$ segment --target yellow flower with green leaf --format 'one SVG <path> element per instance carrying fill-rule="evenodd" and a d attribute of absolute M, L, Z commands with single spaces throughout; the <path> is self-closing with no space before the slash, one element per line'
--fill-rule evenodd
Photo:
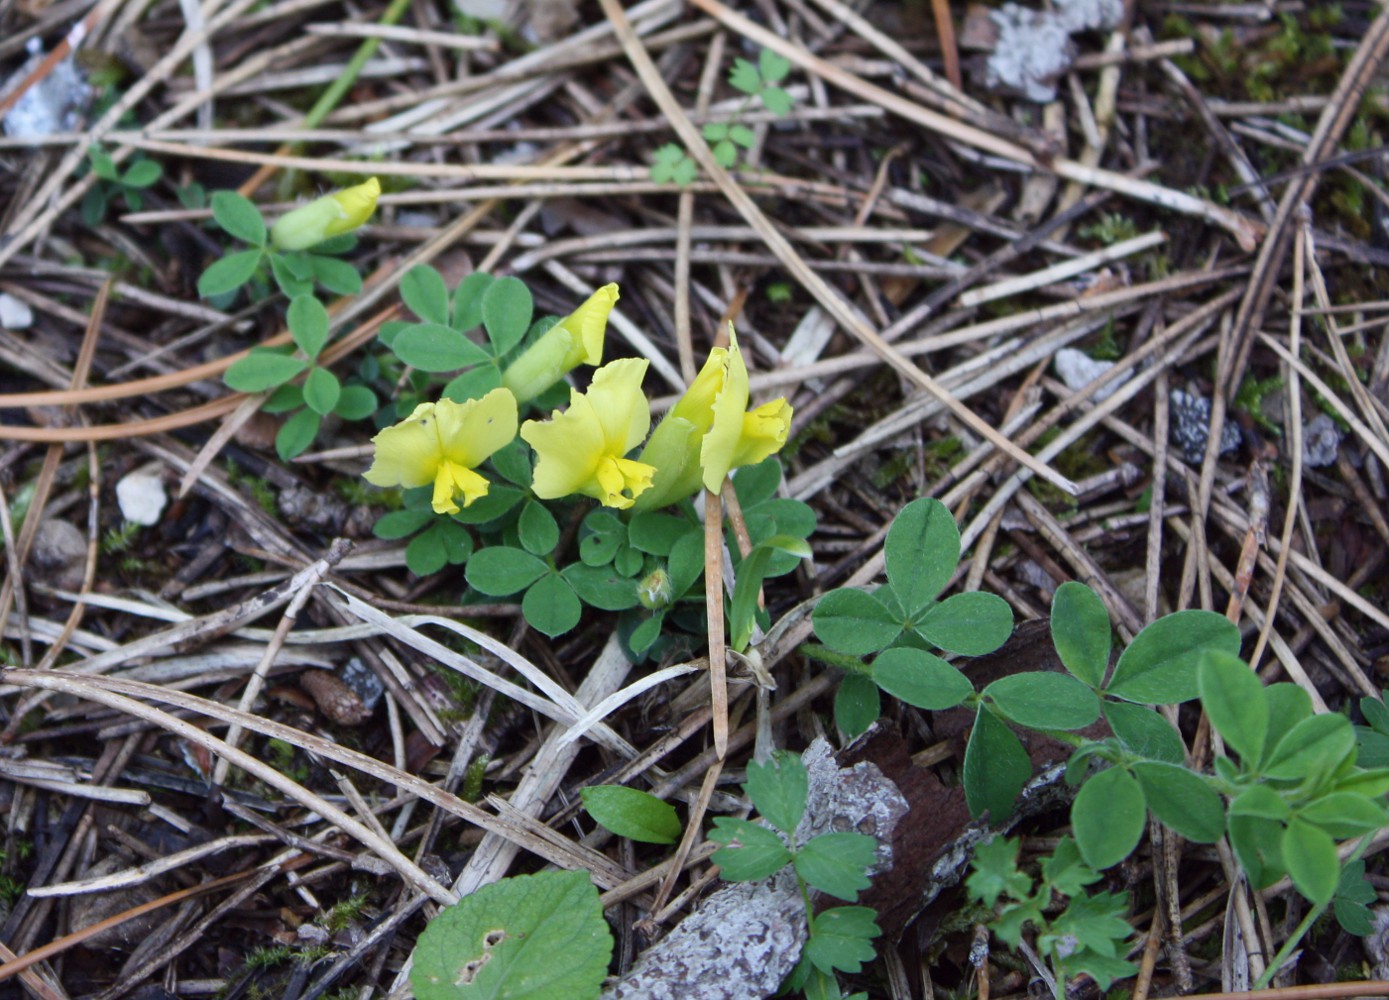
<path fill-rule="evenodd" d="M 703 487 L 716 492 L 732 469 L 760 462 L 780 450 L 787 440 L 793 410 L 783 397 L 749 410 L 749 375 L 731 325 L 729 348 L 714 348 L 693 383 L 658 427 L 638 459 L 657 468 L 652 488 L 636 506 L 645 511 L 683 500 Z"/>
<path fill-rule="evenodd" d="M 545 333 L 506 369 L 502 377 L 503 385 L 512 391 L 519 402 L 525 403 L 539 395 L 580 364 L 597 365 L 601 362 L 607 320 L 619 297 L 618 284 L 610 283 L 597 290 L 577 309 Z"/>
<path fill-rule="evenodd" d="M 366 182 L 316 199 L 291 211 L 277 220 L 271 228 L 270 236 L 273 246 L 282 251 L 295 251 L 307 249 L 332 237 L 350 232 L 364 224 L 374 211 L 381 192 L 380 183 L 376 177 L 370 177 Z"/>
<path fill-rule="evenodd" d="M 489 492 L 489 481 L 474 469 L 517 436 L 518 411 L 515 399 L 507 389 L 498 388 L 479 398 L 460 403 L 444 398 L 435 403 L 420 403 L 406 420 L 380 431 L 373 439 L 376 458 L 364 477 L 375 486 L 413 488 L 433 484 L 432 508 L 438 514 L 458 513 L 460 497 L 464 508 Z"/>
<path fill-rule="evenodd" d="M 556 410 L 547 421 L 526 420 L 519 435 L 534 447 L 537 457 L 533 480 L 533 492 L 542 499 L 555 499 L 573 494 L 589 495 L 609 507 L 624 509 L 652 485 L 653 467 L 624 457 L 645 438 L 651 423 L 649 404 L 640 387 L 649 363 L 644 359 L 623 359 L 598 368 L 586 394 L 572 389 L 570 406 L 564 411 Z"/>

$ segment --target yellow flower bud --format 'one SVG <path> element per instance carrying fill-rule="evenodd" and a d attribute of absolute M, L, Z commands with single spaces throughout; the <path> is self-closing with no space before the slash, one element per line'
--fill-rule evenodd
<path fill-rule="evenodd" d="M 281 251 L 295 251 L 307 249 L 331 237 L 350 232 L 364 224 L 374 211 L 381 189 L 377 177 L 371 177 L 366 182 L 316 199 L 295 209 L 283 216 L 272 226 L 270 235 L 272 244 Z"/>
<path fill-rule="evenodd" d="M 619 297 L 619 285 L 611 283 L 597 290 L 577 309 L 544 334 L 507 368 L 502 377 L 503 385 L 512 391 L 521 404 L 539 395 L 580 364 L 597 365 L 601 362 L 606 326 L 609 315 Z"/>

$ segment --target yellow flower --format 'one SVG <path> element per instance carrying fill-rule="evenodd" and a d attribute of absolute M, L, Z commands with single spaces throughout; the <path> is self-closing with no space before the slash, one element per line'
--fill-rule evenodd
<path fill-rule="evenodd" d="M 619 298 L 618 284 L 609 283 L 598 290 L 581 306 L 550 329 L 508 367 L 503 374 L 503 385 L 512 391 L 519 402 L 524 403 L 541 394 L 579 364 L 597 365 L 601 362 L 605 331 L 609 314 Z"/>
<path fill-rule="evenodd" d="M 750 384 L 747 369 L 731 327 L 729 348 L 714 348 L 699 374 L 656 431 L 638 459 L 657 468 L 653 489 L 637 504 L 640 509 L 652 509 L 679 501 L 702 487 L 717 492 L 731 469 L 760 462 L 778 451 L 786 442 L 793 410 L 783 397 L 747 411 Z"/>
<path fill-rule="evenodd" d="M 499 387 L 480 398 L 460 403 L 444 398 L 435 403 L 421 403 L 407 419 L 378 433 L 372 440 L 376 451 L 374 463 L 364 476 L 372 485 L 413 488 L 433 483 L 432 507 L 437 514 L 456 514 L 460 509 L 456 499 L 461 496 L 464 508 L 488 492 L 490 482 L 473 469 L 514 439 L 517 433 L 518 415 L 516 401 L 509 391 Z"/>
<path fill-rule="evenodd" d="M 554 499 L 577 493 L 593 497 L 606 506 L 621 509 L 631 507 L 635 498 L 650 487 L 654 468 L 623 457 L 645 437 L 650 427 L 650 407 L 640 387 L 649 363 L 644 359 L 623 359 L 597 369 L 587 394 L 572 390 L 570 407 L 565 411 L 556 410 L 549 421 L 526 420 L 519 435 L 534 447 L 538 457 L 533 479 L 534 493 L 542 499 Z"/>
<path fill-rule="evenodd" d="M 271 241 L 276 248 L 283 251 L 295 251 L 309 248 L 331 237 L 347 233 L 363 225 L 373 213 L 381 191 L 378 179 L 372 176 L 364 183 L 318 198 L 289 212 L 278 220 L 271 228 Z"/>

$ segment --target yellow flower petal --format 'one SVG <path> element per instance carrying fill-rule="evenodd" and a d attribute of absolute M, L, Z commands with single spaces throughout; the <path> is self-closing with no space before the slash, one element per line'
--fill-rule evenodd
<path fill-rule="evenodd" d="M 434 403 L 422 403 L 404 421 L 380 431 L 372 440 L 375 450 L 374 463 L 364 476 L 368 482 L 381 487 L 402 486 L 409 489 L 433 482 L 443 454 L 436 426 Z"/>
<path fill-rule="evenodd" d="M 521 427 L 520 436 L 534 447 L 537 457 L 532 486 L 536 496 L 551 500 L 576 493 L 591 496 L 608 506 L 624 509 L 643 491 L 650 487 L 655 468 L 623 457 L 645 436 L 650 424 L 649 405 L 639 387 L 649 362 L 643 359 L 628 359 L 611 363 L 598 370 L 587 394 L 572 390 L 569 409 L 554 412 L 548 421 L 527 420 Z"/>
<path fill-rule="evenodd" d="M 454 498 L 461 495 L 464 499 L 463 506 L 467 506 L 488 493 L 490 484 L 487 479 L 466 466 L 445 459 L 439 466 L 434 483 L 432 507 L 435 512 L 441 514 L 454 514 L 461 510 Z"/>
<path fill-rule="evenodd" d="M 618 509 L 626 509 L 633 505 L 634 499 L 650 487 L 655 471 L 654 467 L 632 460 L 605 455 L 601 458 L 595 471 L 595 478 L 598 488 L 596 499 L 606 506 Z M 630 496 L 623 495 L 630 491 Z"/>
<path fill-rule="evenodd" d="M 704 469 L 703 482 L 707 489 L 717 492 L 731 469 L 735 467 L 735 457 L 742 431 L 743 417 L 747 406 L 749 391 L 749 375 L 730 326 L 731 343 L 728 352 L 728 363 L 724 384 L 711 405 L 712 417 L 701 447 L 701 463 Z"/>
<path fill-rule="evenodd" d="M 566 359 L 566 372 L 580 364 L 597 365 L 601 362 L 607 321 L 611 312 L 619 298 L 619 286 L 615 283 L 609 283 L 596 291 L 579 307 L 557 325 L 574 335 Z"/>
<path fill-rule="evenodd" d="M 732 467 L 736 468 L 759 463 L 779 451 L 786 443 L 794 410 L 784 398 L 779 398 L 753 409 L 743 416 L 741 436 L 734 454 Z"/>
<path fill-rule="evenodd" d="M 650 363 L 645 359 L 623 359 L 604 366 L 596 371 L 587 394 L 602 427 L 606 452 L 616 455 L 624 455 L 644 440 L 650 428 L 651 419 L 649 403 L 640 387 Z"/>
<path fill-rule="evenodd" d="M 464 508 L 489 491 L 489 480 L 471 470 L 516 436 L 517 410 L 514 398 L 504 389 L 496 389 L 479 399 L 458 403 L 448 399 L 419 405 L 406 420 L 375 435 L 375 461 L 364 477 L 374 485 L 413 488 L 433 483 L 432 507 L 438 514 L 458 513 L 457 499 L 462 496 Z"/>
<path fill-rule="evenodd" d="M 460 404 L 446 398 L 440 400 L 437 405 L 438 428 L 444 457 L 468 468 L 475 467 L 517 437 L 518 407 L 514 396 L 504 388 L 496 388 L 479 399 L 469 400 Z"/>

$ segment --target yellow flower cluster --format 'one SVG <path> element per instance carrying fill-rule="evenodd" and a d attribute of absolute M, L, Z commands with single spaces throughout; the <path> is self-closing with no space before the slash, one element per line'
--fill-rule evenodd
<path fill-rule="evenodd" d="M 569 406 L 545 420 L 526 420 L 518 433 L 537 453 L 532 486 L 537 498 L 554 499 L 576 494 L 590 496 L 609 508 L 649 510 L 680 501 L 703 488 L 718 490 L 731 469 L 761 461 L 784 446 L 793 413 L 784 398 L 750 409 L 748 371 L 730 326 L 730 347 L 714 349 L 694 382 L 634 460 L 628 457 L 646 438 L 651 425 L 650 407 L 641 387 L 649 363 L 643 359 L 622 359 L 597 368 L 587 392 L 571 391 Z M 452 514 L 488 493 L 488 481 L 474 469 L 518 434 L 517 404 L 534 398 L 580 363 L 598 364 L 608 316 L 618 298 L 618 287 L 609 284 L 548 332 L 502 373 L 503 386 L 478 399 L 459 404 L 446 399 L 421 405 L 405 420 L 374 437 L 375 461 L 365 477 L 375 485 L 414 487 L 433 484 L 433 510 Z"/>

